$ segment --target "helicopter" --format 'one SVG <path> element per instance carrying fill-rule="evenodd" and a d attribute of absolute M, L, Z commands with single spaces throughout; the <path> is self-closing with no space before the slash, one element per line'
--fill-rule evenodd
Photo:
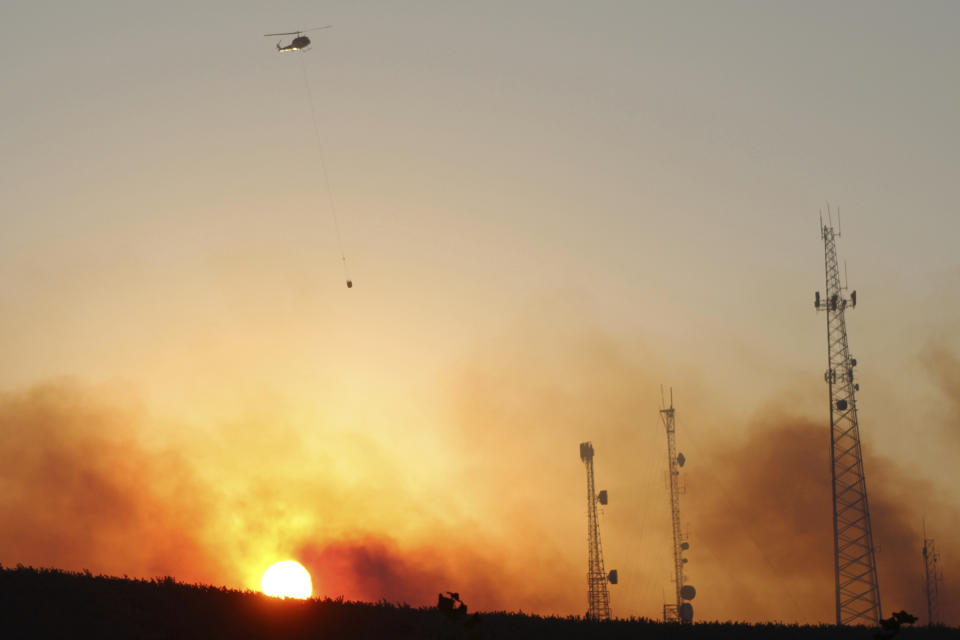
<path fill-rule="evenodd" d="M 296 36 L 289 45 L 283 46 L 278 42 L 276 46 L 279 53 L 287 52 L 300 51 L 304 50 L 309 46 L 311 42 L 310 38 L 303 34 L 306 32 L 322 29 L 331 28 L 332 24 L 295 32 L 274 33 L 270 34 L 264 34 L 265 37 L 291 35 Z"/>

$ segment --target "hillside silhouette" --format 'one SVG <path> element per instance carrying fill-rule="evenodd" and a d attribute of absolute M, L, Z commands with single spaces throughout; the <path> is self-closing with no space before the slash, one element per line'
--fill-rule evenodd
<path fill-rule="evenodd" d="M 444 639 L 579 638 L 608 639 L 645 638 L 807 638 L 814 640 L 833 638 L 874 638 L 877 630 L 864 628 L 840 629 L 832 626 L 754 625 L 726 622 L 677 626 L 641 619 L 595 622 L 576 617 L 561 618 L 502 612 L 461 615 L 434 607 L 415 608 L 405 604 L 352 602 L 341 599 L 282 600 L 258 593 L 204 585 L 182 584 L 169 577 L 142 580 L 19 566 L 0 569 L 0 636 L 7 638 L 69 637 L 190 638 L 431 638 Z M 956 638 L 957 629 L 903 628 L 897 638 Z"/>

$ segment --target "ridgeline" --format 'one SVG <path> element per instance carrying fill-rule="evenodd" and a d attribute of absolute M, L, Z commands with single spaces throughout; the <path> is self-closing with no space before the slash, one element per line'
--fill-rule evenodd
<path fill-rule="evenodd" d="M 201 638 L 244 639 L 265 638 L 460 639 L 610 639 L 725 638 L 799 638 L 813 640 L 836 638 L 872 640 L 879 631 L 865 628 L 839 629 L 833 626 L 755 625 L 735 623 L 701 623 L 680 626 L 639 619 L 593 622 L 576 617 L 562 618 L 500 612 L 465 614 L 430 608 L 415 608 L 404 604 L 351 602 L 340 599 L 283 600 L 252 592 L 209 586 L 178 583 L 172 577 L 139 580 L 19 566 L 0 569 L 0 638 Z M 900 639 L 956 639 L 957 629 L 905 628 L 896 637 Z"/>

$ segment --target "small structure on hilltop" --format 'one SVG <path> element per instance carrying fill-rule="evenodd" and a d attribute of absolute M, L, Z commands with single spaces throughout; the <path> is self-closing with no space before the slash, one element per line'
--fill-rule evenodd
<path fill-rule="evenodd" d="M 888 640 L 894 637 L 900 632 L 902 625 L 912 625 L 919 619 L 911 614 L 903 610 L 893 613 L 891 617 L 886 619 L 880 619 L 880 631 L 873 635 L 876 640 Z"/>
<path fill-rule="evenodd" d="M 452 617 L 465 616 L 467 613 L 467 605 L 461 600 L 458 592 L 447 592 L 447 597 L 442 594 L 438 594 L 438 603 L 437 608 L 442 612 Z"/>

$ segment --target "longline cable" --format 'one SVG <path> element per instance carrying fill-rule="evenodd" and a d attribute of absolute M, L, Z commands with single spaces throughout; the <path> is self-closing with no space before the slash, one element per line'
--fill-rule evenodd
<path fill-rule="evenodd" d="M 315 136 L 320 162 L 322 176 L 340 253 L 347 287 L 352 288 L 353 284 L 350 276 L 342 240 L 337 211 L 329 179 L 319 125 L 311 87 L 303 58 L 301 57 L 300 64 L 302 75 L 308 98 L 312 120 L 314 126 Z"/>

